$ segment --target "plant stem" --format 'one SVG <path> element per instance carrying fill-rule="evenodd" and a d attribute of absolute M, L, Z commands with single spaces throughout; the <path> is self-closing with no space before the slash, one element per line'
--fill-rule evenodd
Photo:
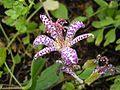
<path fill-rule="evenodd" d="M 42 0 L 39 0 L 41 3 L 45 11 L 45 12 L 49 19 L 52 19 L 49 14 L 48 11 L 44 6 Z"/>
<path fill-rule="evenodd" d="M 4 63 L 11 76 L 9 83 L 10 85 L 12 81 L 12 76 L 13 78 L 16 82 L 17 84 L 18 82 L 18 84 L 22 89 L 22 86 L 19 82 L 15 77 L 13 74 L 12 72 L 13 72 L 14 72 L 15 63 L 14 62 L 14 58 L 11 50 L 10 48 L 11 57 L 14 64 L 13 64 L 12 68 L 13 66 L 12 71 L 11 73 L 11 71 L 8 66 L 6 62 Z M 10 41 L 8 37 L 5 32 L 1 24 L 0 22 L 0 27 L 7 41 L 8 44 L 9 42 L 9 41 L 12 43 L 7 46 L 10 46 L 15 39 L 19 33 L 16 33 L 16 34 L 13 39 Z M 7 47 L 6 49 L 8 49 Z"/>
<path fill-rule="evenodd" d="M 19 34 L 19 32 L 17 32 L 13 37 L 12 39 L 8 44 L 6 49 L 8 49 L 15 39 Z"/>
<path fill-rule="evenodd" d="M 0 22 L 0 27 L 4 35 L 7 40 L 8 43 L 9 41 L 9 39 L 6 34 Z"/>
<path fill-rule="evenodd" d="M 9 68 L 6 62 L 4 63 L 8 71 L 13 78 L 20 87 L 22 88 L 22 86 L 19 82 L 15 77 Z"/>
<path fill-rule="evenodd" d="M 42 5 L 40 5 L 31 15 L 27 18 L 27 22 L 29 22 L 30 19 L 42 8 Z"/>
<path fill-rule="evenodd" d="M 15 66 L 13 54 L 11 50 L 11 47 L 9 51 L 10 51 L 10 52 L 13 64 L 11 70 L 12 73 L 14 73 L 14 70 Z M 11 76 L 9 81 L 9 85 L 11 85 L 12 80 L 12 76 Z"/>
<path fill-rule="evenodd" d="M 29 6 L 29 11 L 31 9 L 33 4 L 34 4 L 33 1 L 31 1 L 29 0 L 30 5 Z"/>
<path fill-rule="evenodd" d="M 43 4 L 42 0 L 40 0 L 41 4 L 31 15 L 27 18 L 27 22 L 29 22 L 29 21 L 39 10 L 43 7 L 45 11 L 47 16 L 48 16 L 49 19 L 51 19 L 50 14 L 49 16 L 48 10 L 46 10 Z"/>
<path fill-rule="evenodd" d="M 5 88 L 5 87 L 1 89 L 3 90 L 21 90 L 21 88 L 19 87 L 11 87 Z"/>
<path fill-rule="evenodd" d="M 14 73 L 15 64 L 13 64 L 11 70 L 12 73 Z M 9 81 L 9 85 L 11 85 L 12 81 L 12 76 L 11 76 Z"/>

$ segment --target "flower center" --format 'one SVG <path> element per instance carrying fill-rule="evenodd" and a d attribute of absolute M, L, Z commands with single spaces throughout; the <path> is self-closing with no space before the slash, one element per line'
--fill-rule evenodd
<path fill-rule="evenodd" d="M 54 45 L 58 51 L 60 51 L 64 49 L 65 48 L 70 46 L 70 42 L 68 38 L 64 39 L 66 40 L 57 38 L 55 39 L 56 43 L 55 41 Z"/>

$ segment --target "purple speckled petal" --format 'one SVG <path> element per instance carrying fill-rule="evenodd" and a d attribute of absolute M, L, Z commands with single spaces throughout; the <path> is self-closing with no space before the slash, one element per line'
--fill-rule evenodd
<path fill-rule="evenodd" d="M 71 71 L 73 70 L 67 67 L 68 66 L 63 66 L 61 69 L 62 71 L 69 74 L 74 77 L 74 78 L 80 82 L 81 85 L 83 82 L 83 80 L 78 77 L 75 73 L 76 72 Z"/>
<path fill-rule="evenodd" d="M 67 32 L 66 37 L 70 39 L 68 40 L 72 40 L 74 36 L 78 29 L 85 27 L 85 26 L 82 22 L 78 21 L 75 22 L 68 27 L 68 31 Z"/>
<path fill-rule="evenodd" d="M 59 37 L 57 38 L 61 37 L 60 38 L 63 36 L 62 33 L 62 24 L 61 26 L 57 20 L 55 24 L 55 22 L 52 22 L 52 20 L 50 20 L 46 17 L 48 16 L 42 15 L 40 15 L 40 18 L 44 24 L 46 29 L 46 32 L 51 34 L 51 37 L 55 38 Z"/>
<path fill-rule="evenodd" d="M 46 27 L 48 25 L 52 24 L 52 21 L 48 19 L 46 15 L 40 15 L 40 19 L 41 19 L 45 26 Z"/>
<path fill-rule="evenodd" d="M 47 47 L 43 49 L 38 52 L 34 55 L 34 59 L 35 59 L 39 57 L 44 55 L 45 54 L 52 52 L 52 51 L 56 51 L 55 47 Z"/>
<path fill-rule="evenodd" d="M 62 58 L 65 62 L 65 64 L 70 66 L 74 64 L 77 64 L 78 62 L 78 58 L 77 54 L 75 50 L 69 47 L 66 48 L 61 51 L 61 56 Z"/>
<path fill-rule="evenodd" d="M 71 41 L 71 45 L 72 45 L 80 41 L 81 40 L 85 39 L 89 37 L 93 37 L 94 39 L 94 35 L 92 33 L 88 33 L 86 34 L 80 35 L 76 37 L 76 38 Z"/>
<path fill-rule="evenodd" d="M 47 36 L 43 35 L 39 35 L 41 36 L 36 36 L 38 37 L 34 40 L 33 45 L 34 48 L 36 45 L 43 44 L 49 47 L 53 47 L 55 42 L 55 41 Z"/>
<path fill-rule="evenodd" d="M 55 29 L 56 31 L 55 25 L 54 27 L 54 22 L 51 21 L 53 20 L 49 20 L 46 15 L 40 15 L 40 18 L 45 26 L 47 33 L 50 33 L 54 31 Z"/>

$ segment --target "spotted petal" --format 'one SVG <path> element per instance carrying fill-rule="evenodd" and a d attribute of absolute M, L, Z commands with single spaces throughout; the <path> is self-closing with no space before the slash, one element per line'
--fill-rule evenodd
<path fill-rule="evenodd" d="M 55 47 L 47 47 L 41 50 L 36 54 L 35 53 L 34 59 L 38 58 L 39 57 L 44 55 L 45 54 L 49 53 L 53 51 L 56 51 Z"/>
<path fill-rule="evenodd" d="M 67 30 L 66 38 L 69 38 L 69 40 L 72 40 L 74 36 L 78 29 L 83 28 L 81 27 L 85 27 L 85 26 L 81 21 L 77 21 L 75 22 L 68 27 L 68 32 Z"/>
<path fill-rule="evenodd" d="M 64 61 L 65 61 L 66 65 L 72 66 L 71 65 L 79 63 L 78 62 L 78 58 L 77 54 L 75 50 L 69 47 L 66 48 L 61 51 L 61 56 Z"/>
<path fill-rule="evenodd" d="M 48 16 L 42 15 L 40 15 L 40 18 L 44 24 L 46 29 L 47 33 L 50 33 L 52 35 L 50 36 L 54 38 L 58 37 L 58 33 L 57 35 L 56 31 L 63 32 L 58 28 L 57 28 L 55 23 L 54 22 L 53 23 L 51 19 L 50 21 L 47 17 Z"/>
<path fill-rule="evenodd" d="M 39 35 L 41 36 L 36 36 L 38 37 L 34 40 L 33 45 L 34 48 L 36 45 L 42 44 L 45 45 L 49 47 L 53 47 L 55 42 L 55 41 L 47 36 L 43 35 Z"/>
<path fill-rule="evenodd" d="M 93 37 L 94 39 L 94 35 L 90 33 L 88 33 L 86 34 L 80 35 L 76 37 L 76 38 L 71 41 L 71 45 L 72 45 L 80 41 L 81 40 L 85 39 L 89 37 Z"/>
<path fill-rule="evenodd" d="M 46 15 L 40 15 L 40 19 L 41 19 L 45 26 L 46 27 L 48 26 L 46 25 L 51 25 L 52 23 L 52 21 L 48 19 Z"/>
<path fill-rule="evenodd" d="M 54 27 L 54 22 L 51 21 L 53 20 L 48 19 L 47 16 L 43 15 L 40 15 L 40 18 L 45 26 L 47 33 L 50 33 L 54 31 L 55 29 L 56 31 L 55 25 Z"/>

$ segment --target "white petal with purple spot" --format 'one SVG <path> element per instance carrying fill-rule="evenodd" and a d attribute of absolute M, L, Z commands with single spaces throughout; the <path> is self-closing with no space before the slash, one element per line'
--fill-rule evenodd
<path fill-rule="evenodd" d="M 71 40 L 72 40 L 74 36 L 78 29 L 83 28 L 81 27 L 85 27 L 86 26 L 82 23 L 83 22 L 77 21 L 75 22 L 68 27 L 68 30 L 66 36 L 68 38 Z"/>
<path fill-rule="evenodd" d="M 77 36 L 76 38 L 71 41 L 71 45 L 72 45 L 80 41 L 89 37 L 93 37 L 94 39 L 94 35 L 90 33 L 86 34 L 85 34 Z"/>
<path fill-rule="evenodd" d="M 69 47 L 66 48 L 61 51 L 61 56 L 64 61 L 65 61 L 66 65 L 70 65 L 68 66 L 75 64 L 79 63 L 78 62 L 78 58 L 77 54 L 75 50 Z"/>
<path fill-rule="evenodd" d="M 40 15 L 40 19 L 41 19 L 45 26 L 51 24 L 53 22 L 47 18 L 48 17 L 44 15 Z"/>
<path fill-rule="evenodd" d="M 52 52 L 52 51 L 56 51 L 55 47 L 47 47 L 43 49 L 38 52 L 34 55 L 34 59 L 35 59 L 39 57 L 44 55 L 45 54 Z"/>
<path fill-rule="evenodd" d="M 47 36 L 43 35 L 39 35 L 41 36 L 36 36 L 38 37 L 34 40 L 33 44 L 34 48 L 35 46 L 41 44 L 51 47 L 55 46 L 54 45 L 55 41 Z"/>

